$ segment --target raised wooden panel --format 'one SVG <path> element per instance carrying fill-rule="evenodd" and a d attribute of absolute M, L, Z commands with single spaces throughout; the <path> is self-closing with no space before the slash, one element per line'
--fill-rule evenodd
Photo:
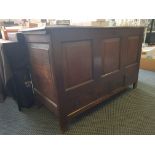
<path fill-rule="evenodd" d="M 62 47 L 63 57 L 63 61 L 64 79 L 64 84 L 66 89 L 73 87 L 79 86 L 77 85 L 82 85 L 92 80 L 92 69 L 93 65 L 92 54 L 92 48 L 91 41 L 79 41 L 77 42 L 69 42 L 63 43 Z"/>
<path fill-rule="evenodd" d="M 119 70 L 120 64 L 120 38 L 111 38 L 109 39 L 104 39 L 102 42 L 101 46 L 101 50 L 102 66 L 102 74 L 107 74 L 113 72 L 117 70 Z"/>
<path fill-rule="evenodd" d="M 132 37 L 128 37 L 127 42 L 127 53 L 126 58 L 127 62 L 126 60 L 126 65 L 129 65 L 137 62 L 138 60 L 137 61 L 138 56 L 139 44 L 139 36 L 130 36 Z"/>
<path fill-rule="evenodd" d="M 30 50 L 30 54 L 31 65 L 32 73 L 32 77 L 34 88 L 36 88 L 42 96 L 46 96 L 47 97 L 51 100 L 55 102 L 56 102 L 56 94 L 55 85 L 54 81 L 52 68 L 50 68 L 49 57 L 48 50 L 44 49 L 46 48 L 38 49 L 31 46 Z M 39 46 L 38 44 L 37 48 Z"/>
<path fill-rule="evenodd" d="M 137 63 L 134 64 L 130 65 L 128 65 L 125 69 L 125 84 L 127 85 L 132 84 L 137 81 L 138 77 L 138 73 L 139 67 Z"/>

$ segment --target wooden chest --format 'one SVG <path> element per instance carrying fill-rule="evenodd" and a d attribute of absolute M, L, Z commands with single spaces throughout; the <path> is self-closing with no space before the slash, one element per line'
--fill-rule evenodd
<path fill-rule="evenodd" d="M 134 88 L 137 85 L 139 66 L 141 51 L 141 47 L 143 39 L 143 35 L 144 27 L 120 27 L 110 28 L 88 27 L 77 27 L 67 26 L 65 27 L 48 27 L 41 29 L 30 29 L 22 32 L 28 44 L 32 70 L 32 78 L 36 99 L 46 105 L 59 119 L 61 128 L 63 131 L 66 127 L 68 120 L 80 113 L 100 103 L 104 100 L 125 89 L 129 85 L 133 84 Z"/>

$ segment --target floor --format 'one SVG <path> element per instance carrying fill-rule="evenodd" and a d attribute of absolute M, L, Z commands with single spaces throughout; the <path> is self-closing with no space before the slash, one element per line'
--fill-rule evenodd
<path fill-rule="evenodd" d="M 140 70 L 138 88 L 133 90 L 129 88 L 127 91 L 122 93 L 114 98 L 107 101 L 90 111 L 83 114 L 79 117 L 74 120 L 70 125 L 68 131 L 63 134 L 94 134 L 107 135 L 111 134 L 120 135 L 126 135 L 130 134 L 134 135 L 145 134 L 150 135 L 155 134 L 155 72 Z M 0 103 L 0 134 L 15 135 L 17 134 L 22 135 L 50 135 L 61 134 L 58 122 L 54 115 L 50 112 L 43 106 L 41 108 L 35 107 L 29 109 L 25 109 L 21 112 L 18 111 L 17 104 L 11 98 L 7 98 L 4 103 Z"/>

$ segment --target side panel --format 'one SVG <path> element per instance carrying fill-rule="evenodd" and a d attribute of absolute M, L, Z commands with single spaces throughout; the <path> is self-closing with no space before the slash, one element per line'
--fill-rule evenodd
<path fill-rule="evenodd" d="M 41 43 L 40 45 L 38 42 L 37 47 L 33 47 L 33 44 L 30 44 L 30 58 L 32 66 L 32 68 L 33 76 L 32 74 L 33 79 L 33 83 L 35 88 L 41 93 L 45 96 L 46 96 L 53 101 L 56 102 L 56 97 L 54 85 L 53 71 L 50 67 L 49 56 L 49 44 L 44 44 L 45 47 L 45 45 L 48 47 L 43 49 Z"/>
<path fill-rule="evenodd" d="M 57 95 L 55 83 L 53 67 L 51 63 L 50 54 L 51 50 L 50 46 L 50 42 L 47 42 L 49 37 L 48 35 L 42 35 L 32 34 L 34 35 L 29 34 L 25 34 L 25 38 L 27 39 L 29 50 L 30 61 L 31 67 L 32 79 L 34 90 L 35 95 L 39 102 L 43 103 L 44 104 L 52 111 L 57 114 L 57 104 L 58 100 L 57 99 Z"/>

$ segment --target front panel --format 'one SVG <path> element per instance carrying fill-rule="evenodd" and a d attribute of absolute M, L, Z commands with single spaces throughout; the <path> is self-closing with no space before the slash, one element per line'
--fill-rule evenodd
<path fill-rule="evenodd" d="M 56 38 L 53 39 L 56 44 L 53 43 L 55 51 L 56 65 L 61 66 L 61 70 L 59 67 L 59 72 L 57 75 L 61 83 L 59 89 L 61 93 L 64 113 L 67 114 L 71 113 L 85 106 L 113 90 L 119 87 L 123 86 L 123 74 L 121 68 L 121 58 L 120 60 L 122 50 L 122 46 L 121 35 L 116 31 L 113 35 L 109 37 L 107 33 L 111 34 L 109 30 L 100 31 L 95 34 L 93 29 L 87 29 L 86 31 L 77 29 L 78 30 L 64 31 L 62 35 L 60 32 L 56 31 L 54 35 Z"/>
<path fill-rule="evenodd" d="M 53 49 L 55 49 L 54 58 L 55 56 L 55 65 L 57 69 L 57 73 L 56 75 L 60 100 L 62 107 L 61 107 L 64 115 L 70 115 L 73 113 L 75 113 L 84 107 L 89 106 L 89 104 L 102 97 L 112 93 L 119 88 L 125 87 L 125 83 L 127 82 L 133 83 L 137 77 L 137 72 L 135 74 L 135 68 L 137 70 L 137 68 L 132 66 L 133 70 L 128 66 L 131 64 L 138 63 L 138 52 L 140 40 L 139 35 L 140 32 L 135 30 L 129 29 L 113 29 L 111 32 L 111 29 L 95 29 L 72 28 L 64 29 L 53 29 Z M 126 75 L 130 78 L 125 78 Z"/>
<path fill-rule="evenodd" d="M 31 43 L 29 44 L 30 52 L 29 52 L 31 63 L 32 73 L 32 78 L 34 87 L 36 90 L 38 92 L 44 96 L 48 98 L 54 102 L 56 102 L 56 99 L 55 88 L 52 69 L 50 66 L 49 57 L 49 44 L 35 43 Z"/>

